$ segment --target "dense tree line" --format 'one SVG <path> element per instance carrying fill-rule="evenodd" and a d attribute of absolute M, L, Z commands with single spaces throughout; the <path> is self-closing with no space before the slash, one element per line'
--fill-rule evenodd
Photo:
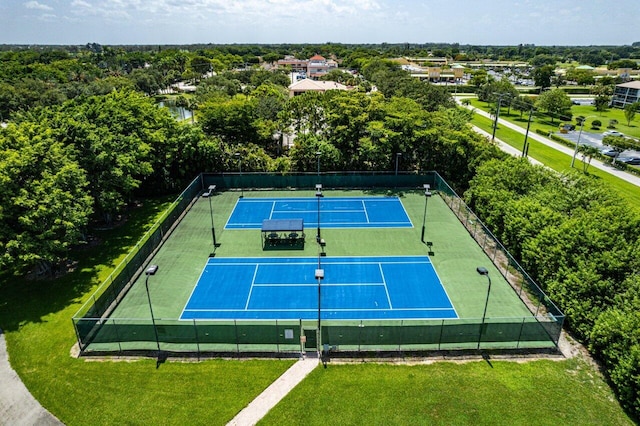
<path fill-rule="evenodd" d="M 623 405 L 637 416 L 640 412 L 640 383 L 637 376 L 640 371 L 640 292 L 640 215 L 636 209 L 630 209 L 628 204 L 594 180 L 583 175 L 558 175 L 544 168 L 530 165 L 527 161 L 519 159 L 486 162 L 479 167 L 465 195 L 467 202 L 492 230 L 567 315 L 567 324 L 580 340 L 586 343 L 594 354 L 603 361 L 612 384 Z"/>

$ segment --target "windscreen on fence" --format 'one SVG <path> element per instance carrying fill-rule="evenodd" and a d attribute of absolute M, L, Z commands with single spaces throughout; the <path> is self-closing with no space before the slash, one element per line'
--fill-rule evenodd
<path fill-rule="evenodd" d="M 91 343 L 91 350 L 115 351 L 152 349 L 156 347 L 179 351 L 251 352 L 256 351 L 283 352 L 303 350 L 303 339 L 313 335 L 297 321 L 196 321 L 127 319 L 109 318 L 109 314 L 128 290 L 128 286 L 141 274 L 148 259 L 196 198 L 210 185 L 215 184 L 220 191 L 229 188 L 312 188 L 318 183 L 335 188 L 421 188 L 426 183 L 439 192 L 442 198 L 493 262 L 531 312 L 532 317 L 499 319 L 459 319 L 424 321 L 398 321 L 322 324 L 321 343 L 345 350 L 418 350 L 468 348 L 483 345 L 502 348 L 535 347 L 549 347 L 557 345 L 565 316 L 526 272 L 442 178 L 435 171 L 422 174 L 356 173 L 340 173 L 260 174 L 256 173 L 218 174 L 203 174 L 193 180 L 174 202 L 171 209 L 141 240 L 132 251 L 75 315 L 73 321 L 81 351 L 86 351 Z"/>

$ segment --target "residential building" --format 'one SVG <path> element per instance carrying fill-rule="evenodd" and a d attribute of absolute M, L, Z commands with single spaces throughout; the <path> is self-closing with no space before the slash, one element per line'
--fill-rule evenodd
<path fill-rule="evenodd" d="M 316 81 L 308 78 L 306 79 L 300 80 L 294 83 L 289 86 L 289 96 L 292 97 L 302 94 L 309 91 L 325 92 L 329 90 L 348 90 L 347 86 L 333 81 Z"/>
<path fill-rule="evenodd" d="M 315 55 L 309 59 L 307 70 L 307 76 L 312 79 L 318 79 L 327 74 L 331 69 L 336 69 L 338 64 L 335 61 L 326 59 L 320 55 Z"/>
<path fill-rule="evenodd" d="M 306 74 L 308 64 L 308 60 L 304 60 L 298 59 L 292 56 L 286 56 L 285 58 L 277 62 L 278 66 L 289 66 L 293 72 L 305 72 Z"/>
<path fill-rule="evenodd" d="M 632 81 L 616 85 L 612 99 L 612 106 L 614 107 L 623 108 L 630 104 L 637 102 L 640 102 L 640 81 Z"/>

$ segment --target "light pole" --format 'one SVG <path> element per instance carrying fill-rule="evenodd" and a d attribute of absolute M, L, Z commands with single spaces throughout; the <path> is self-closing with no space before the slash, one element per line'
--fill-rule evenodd
<path fill-rule="evenodd" d="M 526 157 L 528 153 L 528 135 L 530 128 L 531 120 L 533 112 L 533 108 L 530 108 L 529 114 L 527 127 L 523 146 L 522 157 Z"/>
<path fill-rule="evenodd" d="M 317 151 L 315 154 L 317 158 L 317 175 L 319 181 L 320 175 L 320 157 L 322 153 L 323 152 Z"/>
<path fill-rule="evenodd" d="M 432 194 L 429 190 L 431 185 L 427 184 L 423 184 L 424 189 L 425 201 L 422 230 L 421 236 L 421 240 L 424 244 L 425 228 L 426 224 L 427 204 L 428 199 Z"/>
<path fill-rule="evenodd" d="M 486 314 L 489 298 L 491 286 L 491 280 L 489 275 L 489 271 L 484 267 L 480 266 L 476 269 L 479 274 L 487 277 L 489 285 L 488 286 L 487 295 L 484 308 L 481 325 L 478 341 L 477 349 L 480 349 L 480 345 L 482 338 L 483 331 Z"/>
<path fill-rule="evenodd" d="M 146 277 L 145 282 L 145 286 L 148 298 L 149 307 L 151 315 L 152 323 L 154 331 L 157 346 L 158 354 L 159 356 L 160 352 L 159 339 L 156 326 L 155 324 L 155 320 L 152 307 L 148 285 L 148 281 L 150 276 L 155 274 L 158 269 L 158 265 L 150 265 L 145 272 Z"/>
<path fill-rule="evenodd" d="M 398 174 L 399 158 L 402 154 L 398 152 L 397 154 L 396 152 L 395 165 L 395 175 L 397 176 Z"/>
<path fill-rule="evenodd" d="M 491 141 L 493 142 L 495 138 L 496 131 L 499 118 L 502 97 L 509 95 L 506 93 L 501 93 L 503 94 L 498 94 L 498 98 L 496 114 L 494 122 L 493 131 Z"/>
<path fill-rule="evenodd" d="M 315 270 L 315 277 L 318 283 L 318 310 L 317 333 L 317 345 L 318 357 L 320 357 L 321 347 L 321 287 L 321 281 L 324 277 L 324 270 L 320 266 L 320 256 L 318 259 L 318 269 Z"/>
<path fill-rule="evenodd" d="M 240 153 L 238 152 L 237 151 L 234 155 L 238 158 L 239 164 L 239 176 L 240 180 L 241 194 L 240 198 L 243 198 L 243 191 L 242 172 L 242 158 Z"/>
<path fill-rule="evenodd" d="M 209 192 L 208 194 L 210 210 L 211 222 L 211 227 L 213 240 L 213 244 L 214 250 L 218 245 L 217 244 L 214 223 L 212 205 L 211 196 L 212 198 L 213 193 L 216 189 L 216 185 L 210 185 L 208 188 Z"/>
<path fill-rule="evenodd" d="M 315 186 L 316 190 L 316 194 L 315 195 L 317 199 L 317 235 L 316 239 L 319 244 L 321 240 L 320 223 L 320 198 L 323 196 L 322 191 L 322 184 L 316 184 Z"/>
<path fill-rule="evenodd" d="M 582 119 L 581 122 L 579 134 L 575 147 L 570 167 L 573 168 L 574 166 L 575 159 L 578 151 L 579 146 L 584 124 L 588 118 L 592 118 L 595 116 L 589 116 Z"/>

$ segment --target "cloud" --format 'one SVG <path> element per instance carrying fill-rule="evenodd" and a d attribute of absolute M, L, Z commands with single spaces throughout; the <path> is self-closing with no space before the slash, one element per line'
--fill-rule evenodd
<path fill-rule="evenodd" d="M 24 4 L 25 7 L 29 9 L 33 9 L 40 10 L 49 11 L 53 10 L 53 8 L 47 5 L 39 3 L 38 1 L 32 0 L 34 1 L 29 1 L 25 3 Z"/>

